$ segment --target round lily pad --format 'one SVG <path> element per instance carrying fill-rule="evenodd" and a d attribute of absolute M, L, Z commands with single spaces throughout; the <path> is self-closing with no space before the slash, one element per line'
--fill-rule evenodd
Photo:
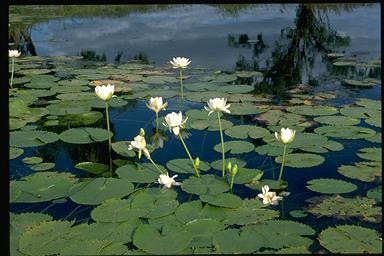
<path fill-rule="evenodd" d="M 77 184 L 69 191 L 70 199 L 75 202 L 79 204 L 90 205 L 95 205 L 99 204 L 108 199 L 113 198 L 121 198 L 128 195 L 132 192 L 134 188 L 133 184 L 128 181 L 124 179 L 106 178 L 98 178 L 88 181 L 84 181 Z"/>
<path fill-rule="evenodd" d="M 237 164 L 239 168 L 244 167 L 246 165 L 246 161 L 243 160 L 238 158 L 227 158 L 225 161 L 226 163 L 231 162 L 233 166 L 234 165 Z M 211 163 L 211 167 L 216 170 L 222 170 L 222 159 L 214 161 Z"/>
<path fill-rule="evenodd" d="M 52 143 L 57 141 L 59 137 L 58 134 L 52 132 L 42 131 L 15 131 L 10 133 L 10 146 L 13 147 L 32 147 L 41 146 L 47 144 Z"/>
<path fill-rule="evenodd" d="M 91 218 L 98 222 L 115 222 L 132 221 L 146 215 L 149 211 L 149 209 L 145 209 L 135 208 L 131 207 L 132 199 L 122 199 L 112 198 L 105 201 L 100 205 L 95 208 L 91 213 Z"/>
<path fill-rule="evenodd" d="M 366 108 L 364 107 L 349 106 L 345 106 L 340 109 L 340 113 L 345 116 L 348 116 L 354 118 L 363 118 L 374 117 L 380 115 L 381 112 L 375 109 Z"/>
<path fill-rule="evenodd" d="M 366 159 L 364 160 L 377 161 L 382 161 L 382 149 L 380 148 L 375 148 L 371 147 L 373 148 L 363 148 L 358 151 L 360 152 L 356 154 L 361 158 Z"/>
<path fill-rule="evenodd" d="M 329 106 L 313 105 L 302 105 L 298 106 L 294 106 L 288 107 L 285 109 L 290 112 L 302 115 L 315 116 L 320 116 L 333 115 L 338 113 L 338 109 L 334 107 Z"/>
<path fill-rule="evenodd" d="M 333 126 L 322 126 L 315 129 L 314 132 L 318 134 L 331 137 L 335 137 L 345 139 L 360 139 L 369 138 L 375 135 L 375 131 L 371 129 L 363 127 L 357 126 L 335 126 L 331 125 Z"/>
<path fill-rule="evenodd" d="M 369 190 L 367 192 L 367 197 L 370 198 L 374 199 L 377 201 L 375 202 L 381 203 L 382 201 L 382 185 L 381 185 L 377 187 Z"/>
<path fill-rule="evenodd" d="M 368 79 L 360 80 L 347 79 L 343 79 L 343 83 L 350 86 L 365 87 L 372 87 L 378 84 L 379 83 L 375 80 Z"/>
<path fill-rule="evenodd" d="M 249 254 L 256 251 L 262 247 L 262 242 L 258 239 L 252 234 L 248 232 L 243 232 L 238 229 L 227 229 L 225 230 L 219 231 L 214 234 L 212 240 L 219 253 L 224 254 Z"/>
<path fill-rule="evenodd" d="M 220 129 L 219 124 L 217 119 L 213 119 L 215 120 L 196 120 L 191 122 L 190 125 L 193 129 L 201 130 L 205 130 L 206 129 L 209 131 L 219 131 Z M 233 126 L 233 123 L 227 120 L 223 119 L 221 119 L 222 129 L 225 130 Z"/>
<path fill-rule="evenodd" d="M 259 114 L 264 112 L 268 110 L 264 108 L 261 108 L 258 106 L 254 104 L 250 103 L 232 103 L 229 109 L 231 113 L 229 114 L 234 115 L 248 115 Z"/>
<path fill-rule="evenodd" d="M 160 174 L 158 170 L 150 163 L 129 163 L 127 164 L 122 166 L 116 169 L 116 173 L 120 178 L 129 180 L 130 182 L 139 183 L 151 183 L 156 182 L 159 177 Z M 163 166 L 159 165 L 158 166 L 165 174 L 167 171 Z"/>
<path fill-rule="evenodd" d="M 321 156 L 316 154 L 304 153 L 290 153 L 292 154 L 287 154 L 285 160 L 285 166 L 296 168 L 307 168 L 320 165 L 325 161 L 325 158 Z M 282 156 L 280 156 L 274 159 L 277 163 L 281 163 L 282 161 Z"/>
<path fill-rule="evenodd" d="M 290 215 L 295 218 L 302 218 L 308 216 L 308 214 L 301 210 L 293 210 L 289 212 Z"/>
<path fill-rule="evenodd" d="M 78 128 L 72 128 L 65 131 L 60 134 L 59 136 L 61 140 L 68 143 L 79 144 L 85 144 L 104 141 L 108 139 L 108 131 L 104 129 L 98 128 L 92 128 L 80 127 Z M 110 136 L 113 136 L 112 131 Z"/>
<path fill-rule="evenodd" d="M 370 162 L 362 162 L 356 163 L 353 165 L 341 165 L 337 170 L 339 173 L 347 177 L 354 179 L 356 179 L 367 182 L 372 182 L 376 180 L 381 180 L 382 174 L 382 166 L 381 162 L 377 162 L 374 161 Z"/>
<path fill-rule="evenodd" d="M 357 186 L 351 183 L 345 181 L 334 179 L 328 179 L 322 178 L 324 179 L 314 179 L 307 182 L 307 188 L 313 191 L 326 194 L 336 194 L 349 193 L 356 190 Z"/>
<path fill-rule="evenodd" d="M 228 183 L 223 180 L 225 179 L 209 174 L 207 175 L 201 175 L 200 177 L 190 176 L 188 179 L 184 180 L 181 187 L 184 192 L 200 195 L 210 194 L 209 195 L 215 194 L 219 194 L 228 191 L 229 189 Z"/>
<path fill-rule="evenodd" d="M 168 161 L 166 165 L 167 168 L 172 171 L 179 173 L 187 173 L 194 174 L 195 172 L 194 168 L 190 159 L 173 159 L 169 161 Z M 204 161 L 200 161 L 199 171 L 208 171 L 210 168 L 210 164 Z"/>
<path fill-rule="evenodd" d="M 62 248 L 59 255 L 117 255 L 126 255 L 129 251 L 127 247 L 123 243 L 119 242 L 112 242 L 108 240 L 104 240 L 92 239 L 94 240 L 75 241 Z"/>
<path fill-rule="evenodd" d="M 103 118 L 103 114 L 101 112 L 95 111 L 88 111 L 90 112 L 85 112 L 77 114 L 72 114 L 60 115 L 57 119 L 49 120 L 44 122 L 44 126 L 63 126 L 68 127 L 85 126 L 93 124 L 97 122 Z"/>
<path fill-rule="evenodd" d="M 131 150 L 128 150 L 129 144 L 130 146 L 130 141 L 120 141 L 112 143 L 112 149 L 118 154 L 125 157 L 133 157 L 136 155 L 135 151 Z"/>
<path fill-rule="evenodd" d="M 261 138 L 270 134 L 270 133 L 267 129 L 260 127 L 249 125 L 237 125 L 225 130 L 225 134 L 231 137 L 239 139 L 245 139 L 249 137 L 256 139 Z"/>
<path fill-rule="evenodd" d="M 24 153 L 24 150 L 20 148 L 10 147 L 9 150 L 9 159 L 11 160 L 16 158 L 20 156 Z"/>
<path fill-rule="evenodd" d="M 228 193 L 222 193 L 224 194 L 206 195 L 200 195 L 201 202 L 202 201 L 208 203 L 212 205 L 220 207 L 233 208 L 239 208 L 242 203 L 242 202 L 241 198 L 235 195 Z"/>
<path fill-rule="evenodd" d="M 46 171 L 54 168 L 55 167 L 55 163 L 49 162 L 44 162 L 36 164 L 35 164 L 31 166 L 31 169 L 35 171 Z"/>
<path fill-rule="evenodd" d="M 224 86 L 221 86 L 216 89 L 221 92 L 232 93 L 246 93 L 254 91 L 254 87 L 249 85 L 228 85 Z"/>
<path fill-rule="evenodd" d="M 80 162 L 75 165 L 75 168 L 97 175 L 101 175 L 101 174 L 109 172 L 109 166 L 105 164 L 92 162 Z"/>
<path fill-rule="evenodd" d="M 382 242 L 377 231 L 363 227 L 359 226 L 351 225 L 339 225 L 335 227 L 330 227 L 322 231 L 319 235 L 318 239 L 321 245 L 332 253 L 358 253 L 365 254 L 369 253 L 378 254 L 382 253 Z"/>
<path fill-rule="evenodd" d="M 22 159 L 22 161 L 23 163 L 31 165 L 40 163 L 44 160 L 42 158 L 38 157 L 26 157 Z"/>
<path fill-rule="evenodd" d="M 318 117 L 314 118 L 314 121 L 325 124 L 330 125 L 344 126 L 351 125 L 356 125 L 360 123 L 360 120 L 344 116 L 320 116 L 322 117 Z"/>
<path fill-rule="evenodd" d="M 194 200 L 196 201 L 191 201 L 183 203 L 179 205 L 175 212 L 176 217 L 180 222 L 185 224 L 193 221 L 199 219 L 212 219 L 220 221 L 225 220 L 228 209 L 219 207 L 212 206 L 208 204 L 203 205 L 200 200 Z"/>
<path fill-rule="evenodd" d="M 231 154 L 239 154 L 251 152 L 253 149 L 254 151 L 254 146 L 252 143 L 245 141 L 238 140 L 234 141 L 230 141 L 224 142 L 224 148 L 225 152 L 229 152 Z M 221 143 L 214 145 L 214 150 L 220 153 L 222 152 Z"/>

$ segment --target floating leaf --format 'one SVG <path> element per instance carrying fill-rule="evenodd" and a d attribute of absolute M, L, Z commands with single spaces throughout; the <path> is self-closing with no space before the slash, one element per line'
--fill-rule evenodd
<path fill-rule="evenodd" d="M 131 221 L 138 220 L 138 218 L 146 215 L 149 211 L 149 209 L 135 208 L 131 207 L 132 199 L 126 199 L 110 198 L 112 199 L 105 200 L 102 204 L 98 206 L 91 212 L 91 216 L 95 221 L 100 222 L 116 222 Z"/>
<path fill-rule="evenodd" d="M 10 182 L 11 202 L 24 203 L 29 203 L 49 201 L 55 199 L 64 197 L 68 195 L 68 192 L 77 180 L 72 174 L 63 172 L 59 173 L 55 172 L 40 172 L 24 177 L 20 180 L 14 180 Z M 17 190 L 20 191 L 17 196 L 12 196 Z"/>
<path fill-rule="evenodd" d="M 298 106 L 294 106 L 288 107 L 285 109 L 290 112 L 302 115 L 315 116 L 320 116 L 333 115 L 338 113 L 338 112 L 337 108 L 329 106 L 315 105 L 302 105 Z"/>
<path fill-rule="evenodd" d="M 293 210 L 289 212 L 290 215 L 295 218 L 302 218 L 308 216 L 308 214 L 301 210 Z"/>
<path fill-rule="evenodd" d="M 230 162 L 233 164 L 231 165 L 237 164 L 239 168 L 244 167 L 246 165 L 246 161 L 243 160 L 238 158 L 227 158 L 225 162 L 227 163 Z M 221 160 L 217 160 L 211 163 L 211 167 L 216 170 L 222 170 L 222 160 L 220 159 Z"/>
<path fill-rule="evenodd" d="M 381 101 L 379 100 L 375 100 L 364 98 L 360 98 L 355 102 L 357 105 L 365 107 L 365 108 L 377 110 L 381 111 Z"/>
<path fill-rule="evenodd" d="M 136 155 L 135 151 L 131 150 L 128 150 L 129 144 L 130 146 L 130 141 L 120 141 L 112 143 L 112 149 L 118 154 L 125 157 L 133 157 Z"/>
<path fill-rule="evenodd" d="M 334 179 L 326 179 L 322 178 L 324 179 L 314 179 L 307 182 L 307 188 L 313 191 L 326 194 L 334 194 L 349 193 L 356 190 L 357 186 L 351 183 L 345 181 Z"/>
<path fill-rule="evenodd" d="M 46 171 L 54 168 L 55 167 L 55 163 L 49 162 L 41 162 L 43 163 L 39 163 L 31 166 L 31 169 L 35 171 Z"/>
<path fill-rule="evenodd" d="M 61 116 L 60 115 L 58 119 L 45 121 L 43 125 L 46 126 L 63 126 L 68 127 L 85 126 L 93 124 L 97 122 L 103 118 L 103 114 L 101 112 L 95 111 L 88 111 L 90 112 L 85 112 L 78 114 L 69 114 Z"/>
<path fill-rule="evenodd" d="M 15 159 L 16 158 L 20 156 L 24 153 L 24 150 L 20 148 L 10 147 L 9 150 L 9 160 Z"/>
<path fill-rule="evenodd" d="M 381 239 L 378 234 L 375 230 L 359 226 L 351 225 L 339 225 L 335 227 L 330 227 L 322 231 L 319 235 L 318 239 L 321 245 L 332 253 L 359 253 L 364 254 L 371 253 L 378 254 L 382 253 L 382 243 Z"/>
<path fill-rule="evenodd" d="M 360 123 L 360 120 L 349 117 L 343 116 L 320 116 L 322 117 L 318 117 L 314 118 L 314 121 L 325 124 L 329 125 L 346 126 L 352 125 L 356 125 Z"/>
<path fill-rule="evenodd" d="M 261 107 L 254 104 L 248 103 L 232 103 L 229 109 L 231 113 L 229 114 L 234 115 L 248 115 L 259 114 L 264 112 L 268 110 Z"/>
<path fill-rule="evenodd" d="M 382 221 L 382 214 L 381 207 L 375 207 L 376 201 L 372 199 L 366 197 L 362 197 L 346 198 L 339 195 L 334 195 L 332 196 L 323 196 L 315 197 L 305 200 L 311 204 L 307 207 L 306 211 L 317 216 L 326 216 L 335 218 L 340 219 L 348 219 L 352 217 L 357 217 L 361 220 L 371 222 L 378 223 Z"/>
<path fill-rule="evenodd" d="M 94 240 L 76 241 L 63 248 L 60 252 L 60 255 L 124 255 L 128 252 L 128 248 L 122 243 L 112 243 L 107 240 L 98 240 Z"/>
<path fill-rule="evenodd" d="M 256 119 L 264 122 L 268 125 L 272 125 L 279 126 L 279 130 L 283 127 L 291 127 L 295 126 L 302 127 L 308 127 L 312 125 L 312 123 L 307 120 L 305 116 L 296 114 L 294 113 L 284 112 L 281 110 L 270 110 L 268 111 L 263 113 L 258 116 L 255 117 Z"/>
<path fill-rule="evenodd" d="M 367 197 L 370 198 L 375 199 L 377 203 L 381 203 L 382 201 L 382 185 L 381 185 L 377 187 L 369 190 L 367 192 Z"/>
<path fill-rule="evenodd" d="M 159 172 L 152 164 L 148 163 L 128 163 L 116 169 L 115 173 L 120 177 L 118 178 L 126 179 L 130 181 L 130 182 L 139 183 L 151 183 L 156 182 L 160 174 Z M 165 174 L 167 171 L 163 166 L 159 165 L 157 165 Z"/>
<path fill-rule="evenodd" d="M 206 129 L 209 131 L 218 131 L 220 130 L 218 121 L 216 120 L 195 120 L 190 123 L 190 126 L 194 129 L 200 130 L 204 130 Z M 221 121 L 223 131 L 233 126 L 233 123 L 227 120 L 223 119 Z"/>
<path fill-rule="evenodd" d="M 59 136 L 56 133 L 44 131 L 15 131 L 10 133 L 10 146 L 13 147 L 32 147 L 41 146 L 47 144 L 52 143 L 58 140 Z"/>
<path fill-rule="evenodd" d="M 69 191 L 70 199 L 75 202 L 79 204 L 90 205 L 95 205 L 99 204 L 108 199 L 113 198 L 121 198 L 128 195 L 132 192 L 134 188 L 133 184 L 124 179 L 106 178 L 97 178 L 89 181 L 84 181 L 77 184 Z"/>
<path fill-rule="evenodd" d="M 72 128 L 65 131 L 60 134 L 59 136 L 61 140 L 68 143 L 79 144 L 85 144 L 104 141 L 108 139 L 108 131 L 104 129 L 98 128 L 92 128 L 80 127 L 78 128 Z M 112 131 L 110 136 L 113 136 Z"/>
<path fill-rule="evenodd" d="M 262 179 L 263 180 L 258 181 L 260 180 L 251 181 L 253 182 L 246 184 L 245 185 L 251 189 L 255 189 L 261 191 L 263 186 L 266 185 L 268 185 L 271 190 L 283 190 L 288 187 L 288 183 L 286 181 L 282 180 L 278 180 Z"/>
<path fill-rule="evenodd" d="M 191 159 L 173 159 L 169 161 L 168 161 L 166 165 L 167 168 L 172 171 L 179 173 L 187 173 L 194 174 L 195 172 L 194 168 L 190 160 Z M 208 171 L 210 168 L 210 164 L 204 161 L 200 161 L 199 171 Z"/>
<path fill-rule="evenodd" d="M 181 186 L 182 190 L 188 193 L 190 193 L 200 195 L 210 195 L 219 194 L 228 191 L 229 189 L 228 183 L 223 180 L 225 179 L 209 174 L 207 175 L 201 175 L 200 177 L 190 176 L 188 179 L 184 180 Z"/>
<path fill-rule="evenodd" d="M 40 163 L 44 160 L 40 157 L 26 157 L 22 159 L 22 161 L 23 163 L 31 165 Z"/>
<path fill-rule="evenodd" d="M 342 115 L 354 118 L 363 118 L 374 117 L 380 115 L 381 115 L 381 111 L 374 109 L 359 107 L 349 106 L 345 106 L 339 110 Z"/>
<path fill-rule="evenodd" d="M 212 240 L 217 252 L 221 254 L 249 254 L 263 247 L 262 243 L 259 239 L 249 232 L 244 232 L 238 229 L 227 229 L 214 233 Z"/>
<path fill-rule="evenodd" d="M 283 148 L 280 146 L 268 144 L 264 144 L 266 145 L 262 145 L 255 148 L 255 152 L 259 153 L 257 154 L 272 156 L 278 156 L 282 155 L 283 151 Z M 288 154 L 292 152 L 294 150 L 290 148 L 287 148 L 287 152 Z"/>
<path fill-rule="evenodd" d="M 335 137 L 345 139 L 360 139 L 369 138 L 375 135 L 375 131 L 371 129 L 362 127 L 352 126 L 323 126 L 315 129 L 314 132 L 318 134 L 331 137 Z"/>
<path fill-rule="evenodd" d="M 105 164 L 92 162 L 80 162 L 75 165 L 75 168 L 97 175 L 100 175 L 104 173 L 109 172 L 109 166 Z"/>
<path fill-rule="evenodd" d="M 380 179 L 381 181 L 382 173 L 381 166 L 381 162 L 376 162 L 372 161 L 374 162 L 362 162 L 356 163 L 353 165 L 341 165 L 337 170 L 339 173 L 347 177 L 354 179 L 356 179 L 367 182 L 372 182 L 376 180 L 376 179 Z"/>
<path fill-rule="evenodd" d="M 54 104 L 52 104 L 48 106 L 47 107 L 48 110 L 50 115 L 55 115 L 59 116 L 72 115 L 73 118 L 75 114 L 76 115 L 90 112 L 91 108 L 91 106 L 89 102 L 85 101 L 74 101 L 67 100 Z"/>
<path fill-rule="evenodd" d="M 220 207 L 233 208 L 238 208 L 242 203 L 242 199 L 237 196 L 232 194 L 226 193 L 222 193 L 224 194 L 206 195 L 200 195 L 201 202 L 202 201 L 208 203 L 212 205 Z"/>
<path fill-rule="evenodd" d="M 350 86 L 367 87 L 371 87 L 376 85 L 379 84 L 378 82 L 370 79 L 359 80 L 347 79 L 343 79 L 343 83 Z"/>
<path fill-rule="evenodd" d="M 358 151 L 360 152 L 356 154 L 361 158 L 366 159 L 364 160 L 377 161 L 382 161 L 382 157 L 381 159 L 382 153 L 382 149 L 380 148 L 363 148 Z"/>
<path fill-rule="evenodd" d="M 179 205 L 175 212 L 176 217 L 180 222 L 185 224 L 192 221 L 200 219 L 213 219 L 219 221 L 225 220 L 228 209 L 219 207 L 212 206 L 208 204 L 203 205 L 199 199 L 194 201 L 186 202 Z"/>
<path fill-rule="evenodd" d="M 251 152 L 253 149 L 254 151 L 254 146 L 252 143 L 245 141 L 238 140 L 234 141 L 228 141 L 224 142 L 224 148 L 225 152 L 229 152 L 231 154 L 239 154 Z M 220 153 L 222 152 L 221 143 L 214 145 L 214 150 Z"/>
<path fill-rule="evenodd" d="M 231 137 L 239 139 L 245 139 L 249 137 L 255 139 L 261 138 L 266 136 L 270 134 L 268 130 L 264 128 L 251 125 L 237 125 L 225 130 L 225 134 Z"/>
<path fill-rule="evenodd" d="M 221 86 L 217 88 L 217 91 L 229 93 L 246 93 L 254 91 L 254 86 L 246 85 L 227 85 L 225 86 Z"/>
<path fill-rule="evenodd" d="M 264 172 L 258 169 L 252 169 L 241 167 L 240 168 L 239 166 L 238 171 L 234 179 L 234 184 L 242 184 L 246 183 L 253 182 L 260 180 Z M 229 175 L 227 175 L 227 180 L 229 184 L 231 181 L 231 176 Z"/>
<path fill-rule="evenodd" d="M 219 84 L 214 83 L 200 82 L 197 82 L 193 83 L 188 83 L 183 86 L 188 89 L 190 91 L 200 92 L 205 91 L 214 91 L 221 87 L 219 85 Z"/>
<path fill-rule="evenodd" d="M 366 123 L 373 126 L 381 128 L 381 122 L 382 124 L 381 115 L 379 116 L 371 117 L 367 118 L 364 120 L 365 122 Z"/>
<path fill-rule="evenodd" d="M 287 154 L 285 160 L 285 166 L 297 168 L 307 168 L 320 165 L 325 161 L 325 158 L 321 156 L 316 154 L 304 153 L 290 153 L 292 154 Z M 282 156 L 280 156 L 274 159 L 277 163 L 281 163 L 282 161 Z"/>

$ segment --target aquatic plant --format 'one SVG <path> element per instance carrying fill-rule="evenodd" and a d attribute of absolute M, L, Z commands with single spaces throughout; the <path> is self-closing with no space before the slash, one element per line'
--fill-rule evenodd
<path fill-rule="evenodd" d="M 280 133 L 275 132 L 275 135 L 276 139 L 284 144 L 284 149 L 282 159 L 281 167 L 278 180 L 281 180 L 283 171 L 283 168 L 285 163 L 285 159 L 287 147 L 288 143 L 289 144 L 293 141 L 295 137 L 296 131 L 289 128 L 282 128 L 280 132 Z"/>
<path fill-rule="evenodd" d="M 14 68 L 14 62 L 15 58 L 20 56 L 21 54 L 22 53 L 17 50 L 9 50 L 9 58 L 12 58 L 11 76 L 11 78 L 10 87 L 13 88 L 12 84 L 13 84 Z"/>
<path fill-rule="evenodd" d="M 156 98 L 151 97 L 148 104 L 147 102 L 146 105 L 149 109 L 153 110 L 156 114 L 156 131 L 158 131 L 158 114 L 161 110 L 165 110 L 168 104 L 167 102 L 163 103 L 163 101 L 162 97 L 154 97 Z"/>
<path fill-rule="evenodd" d="M 180 75 L 179 80 L 180 78 L 180 82 L 181 94 L 182 98 L 184 98 L 183 89 L 183 81 L 182 70 L 187 68 L 187 67 L 191 62 L 188 58 L 182 57 L 175 57 L 177 58 L 173 58 L 170 62 L 174 69 L 179 69 Z"/>

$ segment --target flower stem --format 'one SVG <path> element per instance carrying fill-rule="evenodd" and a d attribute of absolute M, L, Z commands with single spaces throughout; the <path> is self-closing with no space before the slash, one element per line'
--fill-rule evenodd
<path fill-rule="evenodd" d="M 189 151 L 180 133 L 179 132 L 179 137 L 191 161 L 195 171 L 197 177 L 200 177 L 199 172 L 195 164 Z"/>
<path fill-rule="evenodd" d="M 12 87 L 13 83 L 14 69 L 14 62 L 15 58 L 13 57 L 12 56 L 12 61 L 11 74 L 11 78 L 10 87 L 13 88 L 13 85 Z"/>
<path fill-rule="evenodd" d="M 108 101 L 106 101 L 106 116 L 107 122 L 108 136 L 108 140 L 109 148 L 108 146 L 109 152 L 109 163 L 110 173 L 110 177 L 112 177 L 112 165 L 111 148 L 111 139 L 109 118 L 108 103 Z"/>
<path fill-rule="evenodd" d="M 180 69 L 180 79 L 181 93 L 182 99 L 183 97 L 183 82 L 182 79 L 183 81 L 182 76 L 182 69 Z"/>
<path fill-rule="evenodd" d="M 230 190 L 231 194 L 232 192 L 232 190 L 234 181 L 235 175 L 231 175 L 231 179 Z"/>
<path fill-rule="evenodd" d="M 156 132 L 158 132 L 158 112 L 156 112 Z"/>
<path fill-rule="evenodd" d="M 285 158 L 287 146 L 287 144 L 285 144 L 284 147 L 283 155 L 282 159 L 282 163 L 281 166 L 278 180 L 281 180 L 283 171 L 283 169 L 285 162 Z"/>
<path fill-rule="evenodd" d="M 224 178 L 225 174 L 225 157 L 224 142 L 223 137 L 222 126 L 220 116 L 220 112 L 217 112 L 218 116 L 219 125 L 221 141 L 222 158 L 222 175 Z"/>
<path fill-rule="evenodd" d="M 160 169 L 150 157 L 149 159 L 150 161 L 156 168 L 161 174 L 164 174 L 164 172 L 160 170 Z"/>

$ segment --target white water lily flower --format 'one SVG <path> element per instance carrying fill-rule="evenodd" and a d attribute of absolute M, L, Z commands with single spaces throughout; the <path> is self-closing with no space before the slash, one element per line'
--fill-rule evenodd
<path fill-rule="evenodd" d="M 208 107 L 206 106 L 203 107 L 208 111 L 209 111 L 208 115 L 215 111 L 222 111 L 228 113 L 230 113 L 231 112 L 227 109 L 229 108 L 231 104 L 226 105 L 227 99 L 223 98 L 212 98 L 214 99 L 209 99 L 208 103 L 207 101 Z"/>
<path fill-rule="evenodd" d="M 134 137 L 134 140 L 130 142 L 130 145 L 128 146 L 128 150 L 135 150 L 139 152 L 139 158 L 141 158 L 141 156 L 142 152 L 143 152 L 145 156 L 149 159 L 150 159 L 150 155 L 148 150 L 146 147 L 146 142 L 144 137 L 140 135 L 136 135 L 138 136 Z"/>
<path fill-rule="evenodd" d="M 295 137 L 295 133 L 296 131 L 289 128 L 282 128 L 280 132 L 280 134 L 276 132 L 275 131 L 275 136 L 277 140 L 283 142 L 281 143 L 287 144 L 291 143 L 294 139 Z"/>
<path fill-rule="evenodd" d="M 21 54 L 22 53 L 17 50 L 9 50 L 9 56 L 10 58 L 19 57 Z"/>
<path fill-rule="evenodd" d="M 163 100 L 162 97 L 154 97 L 156 98 L 151 97 L 149 101 L 149 104 L 146 103 L 146 106 L 150 109 L 156 112 L 157 113 L 166 108 L 168 104 L 167 102 L 163 104 Z"/>
<path fill-rule="evenodd" d="M 104 101 L 106 101 L 110 100 L 113 96 L 115 88 L 114 85 L 109 84 L 105 86 L 96 86 L 95 91 L 96 95 L 101 99 Z"/>
<path fill-rule="evenodd" d="M 183 116 L 181 111 L 178 113 L 173 112 L 171 113 L 166 115 L 165 119 L 166 123 L 167 124 L 163 123 L 164 126 L 169 127 L 169 128 L 175 135 L 179 135 L 180 131 L 180 128 L 183 128 L 186 121 L 187 121 L 188 117 L 187 116 L 185 120 L 182 120 Z"/>
<path fill-rule="evenodd" d="M 169 177 L 168 173 L 166 174 L 160 174 L 159 178 L 158 179 L 158 183 L 165 186 L 165 187 L 170 188 L 172 187 L 170 186 L 178 186 L 182 184 L 180 183 L 175 181 L 174 178 L 178 177 L 178 175 L 175 175 L 171 177 Z"/>
<path fill-rule="evenodd" d="M 172 65 L 174 69 L 179 69 L 177 68 L 184 69 L 191 63 L 188 58 L 182 57 L 175 57 L 177 58 L 173 58 L 173 62 L 172 59 L 170 62 Z"/>
<path fill-rule="evenodd" d="M 283 199 L 283 197 L 277 196 L 276 197 L 276 192 L 269 192 L 269 187 L 268 185 L 264 185 L 262 188 L 262 193 L 259 193 L 258 196 L 259 197 L 263 199 L 263 204 L 270 204 L 274 205 L 278 204 L 278 201 Z"/>

